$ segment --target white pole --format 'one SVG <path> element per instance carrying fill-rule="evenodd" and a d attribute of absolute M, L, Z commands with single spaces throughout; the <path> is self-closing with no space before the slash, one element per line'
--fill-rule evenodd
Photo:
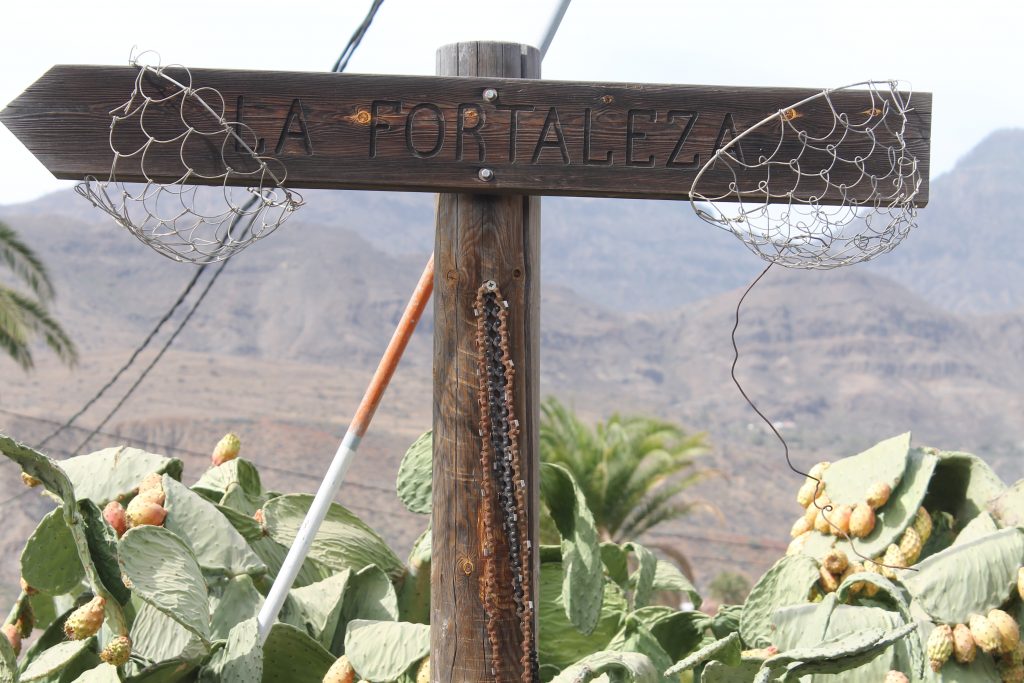
<path fill-rule="evenodd" d="M 559 0 L 558 4 L 550 20 L 546 31 L 541 41 L 539 48 L 541 59 L 543 60 L 557 32 L 561 22 L 567 10 L 571 0 Z"/>
<path fill-rule="evenodd" d="M 431 256 L 355 414 L 289 550 L 278 574 L 257 617 L 260 642 L 265 642 L 316 535 L 344 479 L 346 473 L 409 341 L 432 293 L 434 272 L 434 260 Z"/>
<path fill-rule="evenodd" d="M 261 643 L 265 642 L 295 579 L 309 551 L 311 545 L 339 489 L 361 440 L 350 426 L 338 448 L 332 462 L 300 527 L 278 574 L 257 617 L 259 638 Z"/>

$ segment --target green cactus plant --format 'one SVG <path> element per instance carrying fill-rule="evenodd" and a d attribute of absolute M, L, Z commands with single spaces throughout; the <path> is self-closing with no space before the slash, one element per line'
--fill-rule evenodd
<path fill-rule="evenodd" d="M 420 514 L 430 514 L 432 502 L 432 431 L 427 431 L 416 440 L 409 448 L 403 458 L 398 471 L 396 489 L 399 498 L 409 511 Z"/>
<path fill-rule="evenodd" d="M 428 647 L 431 532 L 428 526 L 404 564 L 368 525 L 340 505 L 332 506 L 321 537 L 307 560 L 264 647 L 258 644 L 254 619 L 311 499 L 264 491 L 256 466 L 239 458 L 207 470 L 192 488 L 182 485 L 180 461 L 132 449 L 108 449 L 60 463 L 0 435 L 0 450 L 38 480 L 56 505 L 29 539 L 22 560 L 28 584 L 44 590 L 32 596 L 23 591 L 7 619 L 10 627 L 29 604 L 41 633 L 19 662 L 6 638 L 0 638 L 0 682 L 154 683 L 236 681 L 319 683 L 337 657 L 346 653 L 361 678 L 374 683 L 410 683 Z M 538 598 L 540 670 L 542 681 L 586 681 L 606 674 L 616 680 L 653 682 L 676 674 L 693 683 L 748 683 L 775 680 L 880 680 L 889 669 L 904 671 L 913 681 L 998 681 L 997 659 L 981 652 L 970 665 L 947 661 L 938 674 L 927 667 L 922 646 L 936 622 L 952 623 L 997 608 L 1022 620 L 1024 604 L 1016 593 L 1017 570 L 1024 561 L 1024 531 L 1017 527 L 1018 486 L 1007 489 L 983 461 L 969 454 L 914 448 L 904 434 L 854 457 L 835 461 L 825 474 L 834 501 L 846 500 L 866 481 L 884 479 L 894 490 L 877 512 L 876 530 L 853 545 L 816 531 L 801 553 L 781 559 L 758 581 L 744 606 L 723 606 L 716 615 L 651 604 L 652 596 L 668 589 L 698 608 L 701 596 L 677 568 L 638 543 L 598 543 L 591 516 L 571 474 L 554 466 L 542 469 L 542 497 L 559 544 L 542 547 Z M 914 567 L 884 577 L 874 572 L 847 573 L 834 592 L 810 602 L 826 549 L 843 547 L 851 560 L 859 554 L 879 555 L 915 522 L 921 505 L 929 511 L 931 532 Z M 162 471 L 166 513 L 163 525 L 133 528 L 119 540 L 99 510 L 106 500 L 129 501 L 143 476 Z M 408 454 L 397 485 L 410 509 L 429 512 L 429 452 L 426 435 Z M 95 596 L 106 599 L 104 626 L 95 637 L 66 642 L 62 626 L 71 609 Z M 100 648 L 121 635 L 132 639 L 132 658 L 119 668 L 99 661 Z"/>
<path fill-rule="evenodd" d="M 375 683 L 383 683 L 396 680 L 429 653 L 430 635 L 428 625 L 392 621 L 354 620 L 348 624 L 345 642 L 345 653 L 360 678 Z"/>

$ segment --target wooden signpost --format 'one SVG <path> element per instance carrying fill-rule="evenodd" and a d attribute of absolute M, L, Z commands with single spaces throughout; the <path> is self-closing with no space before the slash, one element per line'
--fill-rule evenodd
<path fill-rule="evenodd" d="M 193 87 L 213 88 L 223 95 L 225 117 L 252 127 L 260 150 L 284 162 L 288 187 L 413 191 L 683 199 L 701 165 L 740 132 L 769 114 L 821 91 L 801 89 L 558 82 L 479 73 L 458 77 L 444 72 L 437 77 L 238 71 L 192 69 Z M 135 87 L 136 67 L 53 66 L 0 114 L 1 120 L 56 177 L 76 180 L 108 171 L 111 155 L 110 114 Z M 917 199 L 926 204 L 931 106 L 929 93 L 916 93 L 905 137 L 925 179 Z M 801 142 L 790 138 L 779 151 L 778 134 L 771 130 L 742 140 L 737 153 L 750 162 L 769 152 L 788 159 L 800 156 Z M 166 147 L 146 156 L 148 177 L 159 182 L 177 181 L 183 171 L 177 148 Z M 171 137 L 180 123 L 177 99 L 163 108 L 151 107 L 146 114 L 146 130 Z M 712 172 L 705 177 L 709 194 L 726 191 L 732 175 Z M 193 149 L 189 162 L 219 164 L 220 149 Z M 855 169 L 847 168 L 832 179 L 867 191 Z M 119 181 L 143 181 L 138 168 L 126 163 L 118 168 Z M 150 94 L 174 91 L 167 82 L 147 78 Z M 839 105 L 861 99 L 849 92 L 835 94 Z M 867 142 L 848 152 L 868 158 L 871 150 Z M 239 165 L 247 163 L 240 149 L 234 149 Z M 814 120 L 816 110 L 803 111 L 804 120 Z M 130 146 L 130 135 L 112 142 Z M 820 119 L 831 126 L 831 114 Z"/>
<path fill-rule="evenodd" d="M 540 195 L 685 199 L 695 176 L 711 155 L 760 120 L 820 91 L 789 89 L 562 82 L 542 81 L 537 49 L 515 44 L 476 42 L 446 46 L 439 51 L 437 77 L 191 70 L 192 87 L 215 89 L 223 98 L 222 119 L 250 127 L 255 151 L 278 159 L 287 171 L 287 187 L 438 192 L 435 255 L 433 538 L 431 629 L 432 679 L 439 682 L 536 680 L 538 504 L 539 251 Z M 134 142 L 111 133 L 110 112 L 123 104 L 140 71 L 133 67 L 55 66 L 0 113 L 0 120 L 59 178 L 107 177 L 114 147 Z M 182 154 L 192 169 L 253 162 L 241 149 L 213 145 L 199 137 L 193 147 L 155 149 L 146 158 L 145 176 L 133 158 L 118 163 L 117 180 L 174 182 L 182 176 Z M 931 97 L 917 92 L 902 135 L 922 177 L 915 204 L 927 203 Z M 846 199 L 867 198 L 872 188 L 861 181 L 865 172 L 885 176 L 885 163 L 866 141 L 848 151 L 857 163 L 834 169 L 833 184 L 849 183 Z M 761 156 L 801 157 L 802 143 L 765 131 L 744 136 L 731 153 L 753 166 Z M 146 110 L 145 130 L 153 137 L 177 134 L 185 101 Z M 733 171 L 710 168 L 702 178 L 705 194 L 728 193 Z M 798 112 L 812 129 L 820 113 L 825 136 L 834 117 L 821 100 Z M 836 92 L 835 103 L 854 102 L 855 92 Z M 144 84 L 157 94 L 167 84 L 154 78 Z M 755 168 L 744 181 L 765 180 Z"/>

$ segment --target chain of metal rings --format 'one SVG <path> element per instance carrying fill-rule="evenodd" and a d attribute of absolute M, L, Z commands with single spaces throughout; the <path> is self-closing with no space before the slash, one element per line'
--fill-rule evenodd
<path fill-rule="evenodd" d="M 476 341 L 478 352 L 478 402 L 480 413 L 482 488 L 484 605 L 487 616 L 486 626 L 492 654 L 492 674 L 497 682 L 501 680 L 499 665 L 502 660 L 497 627 L 502 607 L 498 589 L 496 552 L 499 529 L 507 543 L 511 570 L 512 597 L 522 633 L 522 683 L 534 683 L 539 680 L 539 668 L 533 624 L 534 604 L 531 598 L 529 529 L 526 485 L 523 479 L 518 445 L 519 425 L 513 407 L 513 381 L 515 370 L 509 347 L 507 324 L 507 302 L 503 299 L 495 282 L 487 281 L 478 290 L 474 312 L 477 319 Z"/>

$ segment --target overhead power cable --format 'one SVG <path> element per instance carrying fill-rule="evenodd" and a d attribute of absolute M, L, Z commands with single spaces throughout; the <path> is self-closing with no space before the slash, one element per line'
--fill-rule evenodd
<path fill-rule="evenodd" d="M 37 449 L 42 450 L 50 441 L 69 427 L 112 387 L 128 368 L 134 363 L 141 353 L 145 350 L 162 327 L 174 314 L 194 287 L 203 271 L 201 267 L 195 273 L 173 304 L 157 322 L 142 343 L 135 349 L 126 363 L 122 365 L 108 381 L 73 415 L 48 435 L 37 445 Z"/>
<path fill-rule="evenodd" d="M 373 0 L 371 6 L 362 22 L 354 32 L 345 48 L 333 66 L 332 71 L 341 73 L 345 71 L 351 58 L 363 39 L 383 1 L 384 0 Z"/>
<path fill-rule="evenodd" d="M 41 449 L 55 437 L 69 427 L 107 392 L 134 363 L 185 300 L 209 265 L 203 263 L 196 271 L 177 299 L 159 320 L 143 341 L 133 352 L 126 363 L 75 413 L 40 442 L 36 448 Z M 203 291 L 157 355 L 118 402 L 99 424 L 97 431 L 109 422 L 153 369 L 193 316 L 229 261 L 230 257 L 219 264 Z M 333 72 L 343 72 L 365 35 L 384 0 L 373 0 L 367 14 L 354 32 L 332 68 Z M 243 215 L 254 205 L 258 198 L 253 196 L 238 215 Z M 97 432 L 93 431 L 75 450 L 83 449 Z"/>
<path fill-rule="evenodd" d="M 171 345 L 186 326 L 198 309 L 223 271 L 227 263 L 225 259 L 207 282 L 205 287 L 188 312 L 168 338 L 157 354 L 123 396 L 104 418 L 74 450 L 80 453 L 89 442 L 109 421 L 127 401 L 142 382 L 162 358 Z"/>
<path fill-rule="evenodd" d="M 111 431 L 93 430 L 83 427 L 74 426 L 69 429 L 81 431 L 91 431 L 95 435 L 107 437 L 115 440 L 120 444 L 127 444 L 132 443 L 168 455 L 175 453 L 190 455 L 205 460 L 210 459 L 210 454 L 182 447 L 159 443 L 146 438 L 134 437 Z M 261 470 L 273 471 L 299 478 L 320 481 L 321 477 L 318 475 L 289 468 L 261 463 L 254 460 L 254 464 Z M 26 414 L 6 409 L 0 407 L 0 413 L 20 419 L 51 425 L 59 424 L 58 421 Z M 360 482 L 348 482 L 356 487 L 388 493 L 395 493 L 393 488 L 380 485 Z M 70 457 L 79 454 L 73 451 L 57 448 L 51 450 L 51 453 L 59 453 Z M 1 463 L 14 462 L 7 460 L 0 460 Z"/>

